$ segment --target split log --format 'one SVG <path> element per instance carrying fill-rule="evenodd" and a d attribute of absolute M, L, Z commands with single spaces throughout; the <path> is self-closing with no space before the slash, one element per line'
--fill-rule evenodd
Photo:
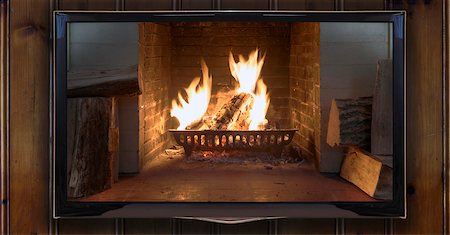
<path fill-rule="evenodd" d="M 108 136 L 108 151 L 110 156 L 111 162 L 111 179 L 113 183 L 118 182 L 119 174 L 119 109 L 118 98 L 114 96 L 111 100 L 111 109 L 110 124 Z"/>
<path fill-rule="evenodd" d="M 136 95 L 141 93 L 138 81 L 137 65 L 124 67 L 85 68 L 79 68 L 68 72 L 68 78 L 67 82 L 68 92 L 68 97 L 108 97 L 126 95 Z"/>
<path fill-rule="evenodd" d="M 370 196 L 379 199 L 391 199 L 393 190 L 392 185 L 392 168 L 382 164 L 382 161 L 375 156 L 370 154 L 355 146 L 350 146 L 342 164 L 340 174 L 341 177 L 352 183 Z"/>
<path fill-rule="evenodd" d="M 372 97 L 362 97 L 355 99 L 333 99 L 331 106 L 328 124 L 327 143 L 331 146 L 354 145 L 358 146 L 366 150 L 370 151 L 371 124 L 372 112 Z"/>
<path fill-rule="evenodd" d="M 254 100 L 253 96 L 247 93 L 241 93 L 234 96 L 217 111 L 213 117 L 210 125 L 210 129 L 226 129 L 243 130 L 248 129 L 249 123 L 248 119 L 250 114 L 249 112 L 253 104 Z"/>
<path fill-rule="evenodd" d="M 188 130 L 199 130 L 206 129 L 208 127 L 204 118 L 203 117 L 199 119 L 188 125 L 185 129 Z"/>
<path fill-rule="evenodd" d="M 393 83 L 392 66 L 392 60 L 379 60 L 377 66 L 377 75 L 375 85 L 372 109 L 371 144 L 371 153 L 378 155 L 392 156 L 393 150 L 393 109 L 392 104 L 393 100 L 392 87 Z"/>
<path fill-rule="evenodd" d="M 82 98 L 68 99 L 68 134 L 73 136 L 68 136 L 68 149 L 67 158 L 71 160 L 68 184 L 68 197 L 73 198 L 77 198 L 95 194 L 111 187 L 112 182 L 111 173 L 111 160 L 109 150 L 110 123 L 112 103 L 110 98 L 94 97 L 96 98 Z"/>

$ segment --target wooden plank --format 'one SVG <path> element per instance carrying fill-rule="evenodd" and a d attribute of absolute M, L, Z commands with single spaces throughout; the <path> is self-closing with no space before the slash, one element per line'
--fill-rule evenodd
<path fill-rule="evenodd" d="M 58 0 L 58 5 L 60 10 L 114 10 L 116 6 L 116 0 Z"/>
<path fill-rule="evenodd" d="M 280 219 L 278 222 L 278 234 L 282 235 L 283 234 L 335 234 L 335 219 Z"/>
<path fill-rule="evenodd" d="M 407 43 L 406 50 L 408 54 L 407 65 L 407 118 L 407 164 L 407 185 L 408 189 L 407 202 L 408 216 L 406 220 L 394 220 L 394 233 L 399 234 L 425 233 L 430 234 L 443 234 L 443 184 L 442 180 L 443 173 L 442 169 L 443 163 L 442 142 L 442 84 L 442 14 L 443 6 L 442 1 L 432 1 L 427 5 L 421 3 L 404 7 L 408 11 L 407 26 Z"/>
<path fill-rule="evenodd" d="M 124 234 L 172 234 L 171 225 L 171 220 L 169 219 L 125 219 L 124 222 Z"/>
<path fill-rule="evenodd" d="M 14 234 L 21 234 L 48 233 L 49 215 L 49 195 L 48 191 L 49 185 L 48 179 L 49 175 L 49 121 L 48 117 L 49 107 L 49 48 L 50 4 L 48 0 L 30 1 L 11 1 L 10 22 L 11 37 L 10 54 L 10 158 L 15 160 L 10 162 L 10 232 Z"/>
<path fill-rule="evenodd" d="M 444 31 L 444 43 L 443 41 L 444 49 L 444 68 L 446 71 L 444 74 L 444 94 L 445 92 L 444 102 L 445 106 L 444 111 L 444 122 L 445 126 L 444 141 L 444 157 L 450 153 L 450 130 L 449 132 L 450 124 L 450 94 L 449 96 L 450 88 L 450 78 L 449 74 L 450 68 L 450 31 L 448 26 L 450 25 L 450 5 L 447 1 L 444 4 L 445 11 L 444 16 L 445 22 L 443 22 L 445 30 Z M 444 234 L 450 234 L 450 207 L 449 209 L 450 201 L 450 179 L 449 166 L 450 168 L 449 158 L 445 158 L 444 163 L 445 174 L 444 195 L 445 195 L 444 202 L 445 213 L 444 218 Z"/>
<path fill-rule="evenodd" d="M 186 10 L 204 10 L 213 9 L 213 1 L 211 0 L 181 0 L 181 9 Z"/>
<path fill-rule="evenodd" d="M 248 9 L 251 10 L 268 10 L 269 8 L 269 0 L 222 0 L 221 3 L 220 9 L 223 10 L 237 9 L 242 10 Z"/>
<path fill-rule="evenodd" d="M 344 9 L 342 10 L 384 10 L 384 4 L 385 4 L 383 0 L 363 0 L 365 1 L 357 0 L 345 0 L 344 3 Z"/>
<path fill-rule="evenodd" d="M 4 202 L 8 201 L 9 186 L 8 183 L 9 166 L 7 134 L 8 129 L 8 112 L 9 108 L 8 103 L 8 64 L 9 62 L 7 58 L 9 53 L 8 42 L 9 38 L 8 27 L 8 16 L 9 6 L 7 1 L 2 1 L 0 4 L 0 73 L 0 144 L 0 167 L 1 171 L 0 178 L 0 185 L 1 191 L 0 200 Z M 8 223 L 9 225 L 9 219 L 8 214 L 9 208 L 8 204 L 3 203 L 0 207 L 0 234 L 9 234 Z"/>
<path fill-rule="evenodd" d="M 281 10 L 334 10 L 334 0 L 278 0 L 278 9 Z"/>
<path fill-rule="evenodd" d="M 227 224 L 220 224 L 218 227 L 220 235 L 221 234 L 268 234 L 269 232 L 269 221 L 265 220 L 261 221 L 258 221 L 245 223 L 229 225 Z"/>
<path fill-rule="evenodd" d="M 181 226 L 177 229 L 180 229 L 181 234 L 212 234 L 214 228 L 213 223 L 202 221 L 186 219 L 181 219 L 177 220 L 174 220 L 179 222 L 177 222 Z"/>
<path fill-rule="evenodd" d="M 112 219 L 94 219 L 60 219 L 59 222 L 58 233 L 61 234 L 115 234 L 115 221 Z"/>
<path fill-rule="evenodd" d="M 173 8 L 173 1 L 171 0 L 150 0 L 152 1 L 146 0 L 126 0 L 125 3 L 125 10 L 172 10 Z"/>
<path fill-rule="evenodd" d="M 385 234 L 384 224 L 384 220 L 382 219 L 345 219 L 344 221 L 345 233 L 346 235 L 355 234 L 361 235 L 368 234 L 374 235 L 379 234 Z"/>

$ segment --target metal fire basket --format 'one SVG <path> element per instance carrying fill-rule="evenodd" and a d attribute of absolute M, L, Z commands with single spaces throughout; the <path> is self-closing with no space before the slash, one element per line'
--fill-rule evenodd
<path fill-rule="evenodd" d="M 183 147 L 187 156 L 191 155 L 192 151 L 197 150 L 233 150 L 237 149 L 242 150 L 261 150 L 281 153 L 283 146 L 288 145 L 292 140 L 297 129 L 281 129 L 277 130 L 169 130 L 173 135 L 177 143 Z"/>

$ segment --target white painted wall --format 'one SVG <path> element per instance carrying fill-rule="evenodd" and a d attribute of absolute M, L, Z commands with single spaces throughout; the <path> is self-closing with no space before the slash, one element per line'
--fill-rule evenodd
<path fill-rule="evenodd" d="M 377 61 L 380 59 L 385 59 L 391 57 L 390 28 L 389 23 L 321 23 L 320 28 L 321 86 L 321 93 L 320 95 L 321 107 L 321 171 L 328 172 L 338 172 L 340 167 L 343 155 L 341 151 L 331 148 L 326 142 L 326 137 L 329 113 L 332 98 L 355 98 L 363 96 L 372 96 L 376 77 Z"/>
<path fill-rule="evenodd" d="M 118 23 L 71 23 L 69 26 L 69 70 L 87 66 L 121 66 L 134 65 L 138 63 L 138 23 L 133 23 L 120 22 Z"/>
<path fill-rule="evenodd" d="M 78 69 L 82 69 L 85 67 L 113 67 L 134 65 L 138 64 L 138 23 L 121 23 L 71 23 L 69 26 L 69 51 L 68 58 L 69 70 Z M 120 97 L 118 106 L 119 112 L 119 173 L 137 173 L 139 169 L 138 143 L 139 133 L 138 101 L 137 97 Z"/>

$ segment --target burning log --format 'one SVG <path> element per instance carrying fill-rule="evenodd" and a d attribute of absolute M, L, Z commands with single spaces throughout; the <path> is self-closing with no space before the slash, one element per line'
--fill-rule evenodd
<path fill-rule="evenodd" d="M 188 130 L 199 130 L 203 127 L 205 126 L 205 122 L 204 122 L 203 118 L 201 118 L 188 125 L 185 129 Z"/>
<path fill-rule="evenodd" d="M 213 117 L 212 121 L 209 125 L 210 129 L 222 129 L 243 130 L 248 129 L 250 112 L 254 102 L 254 99 L 252 95 L 247 93 L 241 93 L 234 96 L 217 111 Z"/>

